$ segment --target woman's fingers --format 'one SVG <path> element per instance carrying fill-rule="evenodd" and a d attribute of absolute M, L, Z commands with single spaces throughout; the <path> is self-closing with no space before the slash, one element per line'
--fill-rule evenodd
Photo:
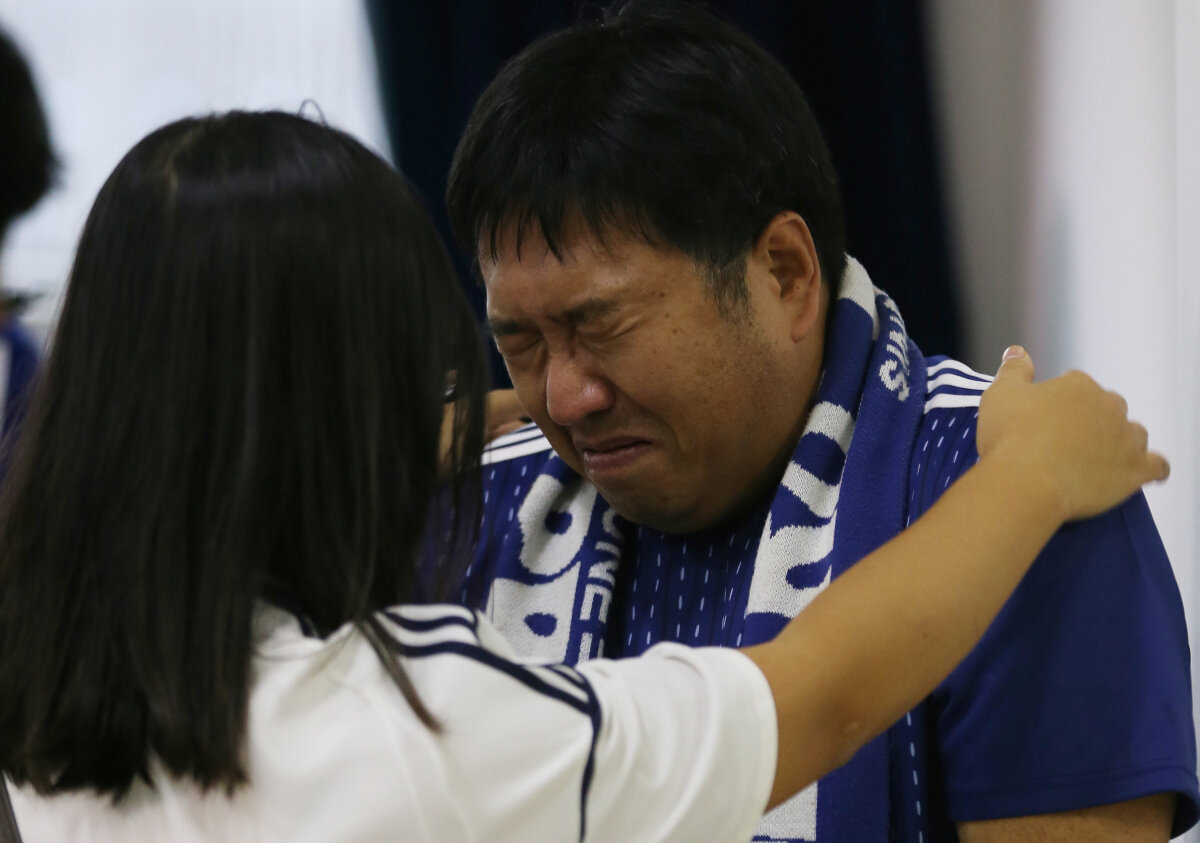
<path fill-rule="evenodd" d="M 1160 482 L 1168 479 L 1170 474 L 1170 465 L 1168 460 L 1160 453 L 1151 451 L 1146 454 L 1146 463 L 1149 477 L 1151 481 L 1156 481 Z"/>
<path fill-rule="evenodd" d="M 1007 350 L 998 374 L 982 399 L 977 440 L 981 457 L 994 452 L 1031 478 L 1051 481 L 1069 519 L 1091 517 L 1122 501 L 1146 482 L 1161 482 L 1169 475 L 1169 464 L 1161 454 L 1149 451 L 1147 428 L 1128 418 L 1128 405 L 1121 395 L 1103 388 L 1084 372 L 1074 371 L 1042 383 L 1033 383 L 1033 360 L 1017 345 Z"/>

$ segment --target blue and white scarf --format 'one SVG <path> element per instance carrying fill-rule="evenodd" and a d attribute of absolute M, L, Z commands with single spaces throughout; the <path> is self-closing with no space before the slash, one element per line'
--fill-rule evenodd
<path fill-rule="evenodd" d="M 923 394 L 914 395 L 910 384 L 925 384 L 924 358 L 907 336 L 899 311 L 887 295 L 874 288 L 860 264 L 849 262 L 830 322 L 830 341 L 815 405 L 773 502 L 759 543 L 747 609 L 744 644 L 769 640 L 839 574 L 904 529 L 907 516 L 907 485 L 910 457 L 922 416 Z M 816 839 L 817 815 L 848 840 L 886 840 L 888 819 L 888 749 L 886 735 L 863 748 L 850 764 L 826 777 L 817 785 L 767 815 L 757 832 L 768 839 L 793 839 L 799 824 L 803 839 Z"/>
<path fill-rule="evenodd" d="M 860 264 L 850 259 L 830 316 L 824 368 L 811 414 L 763 522 L 741 526 L 746 553 L 754 553 L 748 587 L 727 595 L 737 613 L 727 629 L 700 639 L 681 636 L 685 643 L 750 645 L 771 639 L 840 573 L 901 531 L 906 524 L 908 470 L 924 402 L 925 364 L 893 302 L 873 285 Z M 591 657 L 633 655 L 645 647 L 610 630 L 614 594 L 623 594 L 623 611 L 663 615 L 670 606 L 656 579 L 631 595 L 618 587 L 618 580 L 642 577 L 633 564 L 655 538 L 618 517 L 593 489 L 555 455 L 544 461 L 535 476 L 508 477 L 505 484 L 516 487 L 512 507 L 492 515 L 497 524 L 485 524 L 486 541 L 477 558 L 475 576 L 485 578 L 479 597 L 496 623 L 523 656 L 574 663 Z M 887 840 L 889 824 L 889 753 L 886 735 L 863 748 L 850 763 L 765 816 L 754 840 L 829 840 Z M 688 537 L 661 537 L 681 544 L 688 555 Z"/>

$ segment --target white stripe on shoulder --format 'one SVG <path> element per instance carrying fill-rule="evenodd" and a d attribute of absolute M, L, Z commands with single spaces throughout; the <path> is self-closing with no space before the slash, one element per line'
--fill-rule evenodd
<path fill-rule="evenodd" d="M 946 371 L 929 380 L 926 387 L 929 394 L 941 387 L 954 387 L 972 389 L 982 392 L 989 386 L 991 382 L 972 379 L 952 372 Z"/>
<path fill-rule="evenodd" d="M 525 428 L 497 439 L 484 450 L 481 459 L 483 465 L 510 460 L 551 449 L 551 445 L 541 432 L 536 426 L 532 426 L 530 434 L 530 428 Z"/>
<path fill-rule="evenodd" d="M 522 427 L 496 438 L 485 446 L 485 450 L 498 447 L 505 447 L 536 438 L 542 436 L 541 430 L 533 423 L 528 423 Z"/>
<path fill-rule="evenodd" d="M 946 359 L 928 367 L 927 374 L 926 402 L 924 412 L 940 408 L 955 408 L 978 407 L 981 396 L 995 378 L 979 373 L 962 363 L 952 359 Z"/>
<path fill-rule="evenodd" d="M 955 408 L 978 407 L 983 393 L 962 394 L 948 393 L 940 393 L 929 398 L 925 404 L 924 410 L 927 414 L 931 410 L 941 408 Z"/>
<path fill-rule="evenodd" d="M 961 376 L 965 376 L 989 383 L 994 380 L 993 376 L 985 375 L 975 371 L 968 366 L 956 360 L 949 358 L 928 367 L 927 377 L 931 379 L 940 372 L 946 371 L 947 374 L 953 373 Z"/>

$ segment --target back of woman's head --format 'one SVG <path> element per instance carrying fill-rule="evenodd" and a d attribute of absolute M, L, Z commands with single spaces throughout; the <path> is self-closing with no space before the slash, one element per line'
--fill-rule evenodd
<path fill-rule="evenodd" d="M 322 633 L 388 605 L 423 598 L 413 563 L 439 476 L 438 438 L 448 377 L 455 376 L 460 405 L 454 476 L 463 479 L 477 454 L 483 377 L 478 336 L 441 244 L 422 206 L 399 175 L 347 134 L 281 113 L 233 114 L 175 122 L 151 134 L 132 149 L 105 183 L 85 225 L 49 363 L 0 506 L 0 768 L 44 790 L 89 787 L 121 793 L 154 753 L 171 772 L 208 784 L 239 782 L 255 603 L 268 598 L 304 615 Z M 464 480 L 449 499 L 466 500 Z"/>

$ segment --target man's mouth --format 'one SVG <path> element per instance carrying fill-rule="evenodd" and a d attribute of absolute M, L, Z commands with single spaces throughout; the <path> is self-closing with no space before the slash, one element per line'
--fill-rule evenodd
<path fill-rule="evenodd" d="M 626 470 L 649 451 L 653 447 L 651 442 L 634 437 L 614 437 L 609 439 L 599 440 L 588 440 L 575 443 L 577 451 L 581 456 L 585 470 L 592 477 L 617 474 Z"/>

